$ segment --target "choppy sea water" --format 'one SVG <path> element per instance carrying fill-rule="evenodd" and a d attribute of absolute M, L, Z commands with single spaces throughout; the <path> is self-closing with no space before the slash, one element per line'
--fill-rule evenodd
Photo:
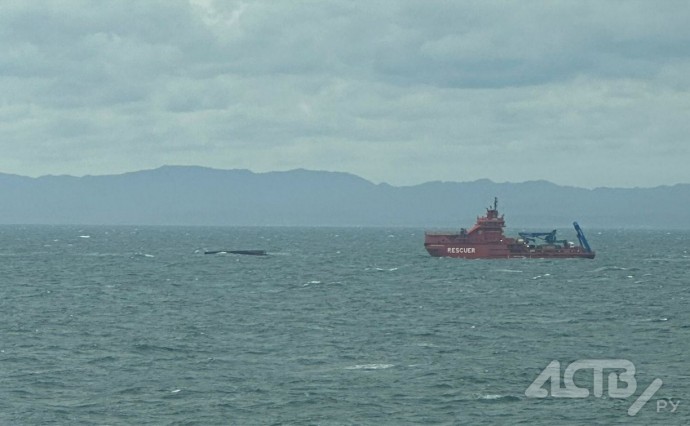
<path fill-rule="evenodd" d="M 690 322 L 688 284 L 690 261 L 690 232 L 672 232 L 604 230 L 587 234 L 598 254 L 595 260 L 469 260 L 432 258 L 424 251 L 422 229 L 103 227 L 0 226 L 0 424 L 530 424 L 690 424 Z M 524 391 L 551 361 L 558 360 L 562 369 L 575 360 L 626 359 L 636 366 L 637 391 L 630 398 L 611 398 L 605 390 L 601 398 L 529 398 Z M 663 379 L 663 385 L 634 418 L 626 411 L 655 378 Z M 203 255 L 203 249 L 266 249 L 269 256 Z M 592 372 L 582 371 L 574 377 L 580 387 L 592 389 Z M 659 400 L 681 401 L 673 414 L 669 406 L 657 412 Z"/>

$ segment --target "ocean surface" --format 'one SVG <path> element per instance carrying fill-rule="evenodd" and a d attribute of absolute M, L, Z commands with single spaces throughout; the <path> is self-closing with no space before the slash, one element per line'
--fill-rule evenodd
<path fill-rule="evenodd" d="M 690 232 L 585 230 L 597 254 L 596 260 L 466 260 L 429 257 L 424 250 L 422 229 L 6 226 L 0 227 L 0 425 L 51 424 L 299 425 L 508 424 L 542 425 L 563 424 L 690 424 Z M 603 371 L 603 395 L 579 398 L 527 397 L 524 391 L 552 361 L 559 361 L 561 371 L 577 360 L 628 360 L 635 366 L 636 392 L 627 398 L 612 398 L 606 390 L 610 371 Z M 633 403 L 657 377 L 664 384 L 633 417 L 627 413 Z M 203 250 L 265 249 L 269 256 L 204 255 Z M 594 370 L 577 371 L 574 382 L 582 388 L 593 390 Z M 560 235 L 575 238 L 570 229 Z M 679 403 L 673 413 L 668 402 Z"/>

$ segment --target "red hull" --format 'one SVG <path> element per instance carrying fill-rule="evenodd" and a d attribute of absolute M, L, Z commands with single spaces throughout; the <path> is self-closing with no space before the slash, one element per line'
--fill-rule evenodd
<path fill-rule="evenodd" d="M 503 244 L 476 244 L 472 245 L 466 244 L 445 244 L 425 243 L 425 247 L 429 254 L 435 257 L 448 257 L 472 259 L 493 259 L 516 258 L 585 258 L 592 259 L 596 256 L 594 252 L 586 252 L 579 247 L 569 248 L 531 249 L 529 247 L 512 249 L 508 246 Z"/>
<path fill-rule="evenodd" d="M 472 259 L 540 258 L 583 258 L 592 259 L 596 256 L 594 251 L 589 250 L 589 246 L 577 246 L 566 241 L 559 241 L 541 245 L 531 244 L 527 241 L 504 236 L 503 231 L 505 224 L 504 218 L 498 215 L 497 204 L 495 200 L 493 208 L 488 208 L 486 216 L 477 218 L 476 224 L 468 231 L 464 229 L 459 233 L 425 233 L 425 248 L 430 255 L 437 257 L 448 257 Z"/>

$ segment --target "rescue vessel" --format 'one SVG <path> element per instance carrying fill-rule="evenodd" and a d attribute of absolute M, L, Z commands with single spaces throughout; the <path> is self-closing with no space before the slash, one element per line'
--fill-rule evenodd
<path fill-rule="evenodd" d="M 424 245 L 429 254 L 436 257 L 449 257 L 473 259 L 526 258 L 582 258 L 593 259 L 595 255 L 578 223 L 572 222 L 578 237 L 579 245 L 569 241 L 557 239 L 556 230 L 548 232 L 519 232 L 519 238 L 507 237 L 502 233 L 505 223 L 504 216 L 498 213 L 498 201 L 495 197 L 493 206 L 487 208 L 486 216 L 478 217 L 475 225 L 469 230 L 462 228 L 459 233 L 443 233 L 425 232 L 425 241 Z"/>

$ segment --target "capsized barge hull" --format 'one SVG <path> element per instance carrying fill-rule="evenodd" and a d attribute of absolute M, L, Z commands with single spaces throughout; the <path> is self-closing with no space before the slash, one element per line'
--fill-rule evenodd
<path fill-rule="evenodd" d="M 564 240 L 557 240 L 556 231 L 531 233 L 521 233 L 519 238 L 508 237 L 503 234 L 505 223 L 503 215 L 499 216 L 496 198 L 492 207 L 487 208 L 486 216 L 478 217 L 475 225 L 469 230 L 463 229 L 458 233 L 445 233 L 425 232 L 425 248 L 430 255 L 437 257 L 450 257 L 472 259 L 540 258 L 580 258 L 593 259 L 595 255 L 577 222 L 573 223 L 580 245 Z"/>

